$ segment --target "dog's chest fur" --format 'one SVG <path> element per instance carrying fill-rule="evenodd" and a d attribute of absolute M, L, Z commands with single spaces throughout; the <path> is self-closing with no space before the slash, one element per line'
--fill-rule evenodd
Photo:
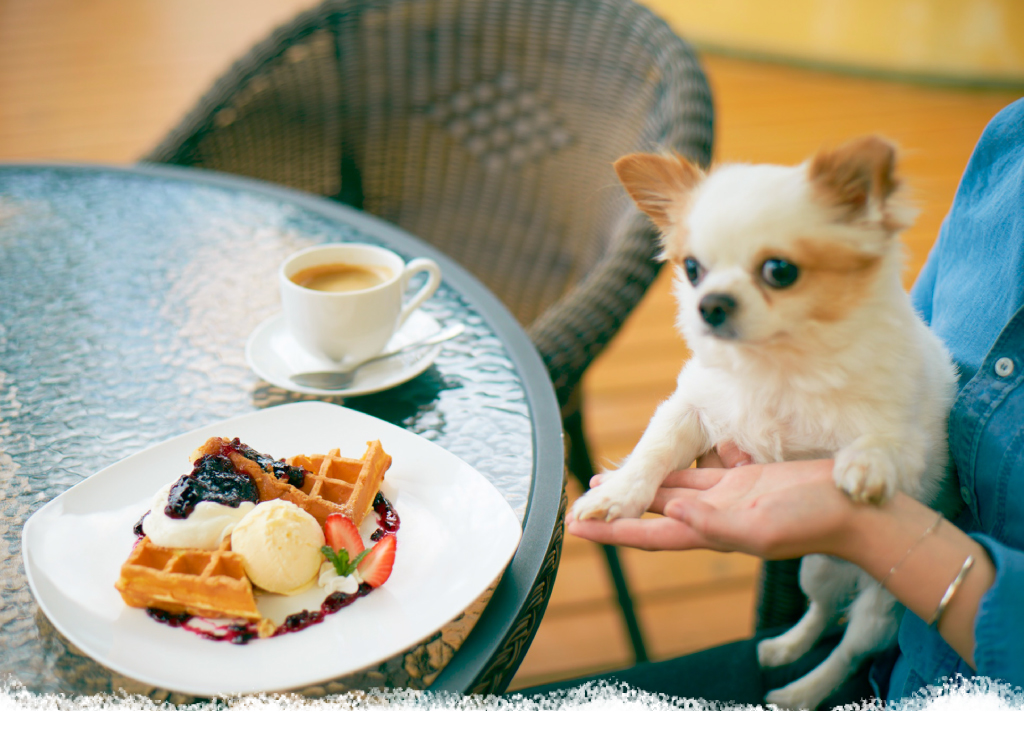
<path fill-rule="evenodd" d="M 759 463 L 831 457 L 862 434 L 888 430 L 906 419 L 903 399 L 896 393 L 901 386 L 873 379 L 872 375 L 851 370 L 829 376 L 802 377 L 801 373 L 782 369 L 737 375 L 730 370 L 705 366 L 697 357 L 688 367 L 696 403 L 713 446 L 729 439 Z"/>

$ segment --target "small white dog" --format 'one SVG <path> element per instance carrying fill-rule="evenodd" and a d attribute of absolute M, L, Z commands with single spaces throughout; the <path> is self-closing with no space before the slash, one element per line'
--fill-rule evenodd
<path fill-rule="evenodd" d="M 945 349 L 916 314 L 900 280 L 904 254 L 898 237 L 913 215 L 897 195 L 894 146 L 872 135 L 820 153 L 800 166 L 731 164 L 704 173 L 679 156 L 637 153 L 615 162 L 619 178 L 640 209 L 652 219 L 662 234 L 663 258 L 677 266 L 678 327 L 694 354 L 679 375 L 676 391 L 657 410 L 635 449 L 622 466 L 575 502 L 570 514 L 582 520 L 638 517 L 649 507 L 662 480 L 722 442 L 730 440 L 760 463 L 835 456 L 834 482 L 856 501 L 883 502 L 898 489 L 936 507 L 956 503 L 941 487 L 947 461 L 947 416 L 956 391 L 956 372 Z M 779 666 L 799 659 L 844 611 L 849 617 L 844 637 L 827 660 L 804 677 L 767 695 L 766 701 L 787 708 L 814 708 L 842 683 L 865 657 L 893 642 L 899 622 L 896 600 L 867 574 L 851 564 L 825 556 L 807 556 L 801 565 L 800 584 L 810 603 L 805 616 L 787 633 L 758 645 L 761 667 Z"/>

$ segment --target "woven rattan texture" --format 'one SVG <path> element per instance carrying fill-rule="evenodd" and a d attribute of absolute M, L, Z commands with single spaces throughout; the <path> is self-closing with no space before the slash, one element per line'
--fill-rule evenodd
<path fill-rule="evenodd" d="M 42 615 L 29 591 L 21 558 L 21 528 L 31 514 L 60 493 L 113 462 L 187 430 L 264 407 L 306 398 L 262 383 L 247 367 L 243 349 L 249 332 L 279 309 L 275 267 L 290 253 L 305 246 L 337 240 L 378 242 L 369 234 L 283 200 L 239 190 L 118 171 L 10 168 L 0 170 L 0 399 L 0 683 L 9 675 L 36 693 L 116 693 L 119 687 L 161 699 L 172 694 L 145 688 L 79 655 Z M 442 323 L 465 322 L 468 335 L 447 344 L 433 367 L 407 385 L 375 396 L 333 401 L 379 417 L 428 438 L 473 465 L 496 486 L 520 517 L 524 517 L 533 469 L 533 428 L 522 382 L 506 349 L 481 315 L 445 284 L 423 308 Z M 476 605 L 423 645 L 358 676 L 306 691 L 316 696 L 374 684 L 424 688 L 453 655 L 484 608 L 490 589 Z"/>
<path fill-rule="evenodd" d="M 654 235 L 617 183 L 610 162 L 633 150 L 674 148 L 705 167 L 712 157 L 712 102 L 706 80 L 690 48 L 648 10 L 626 0 L 331 0 L 286 24 L 240 59 L 147 159 L 239 173 L 341 199 L 398 224 L 458 260 L 500 297 L 529 331 L 551 373 L 561 403 L 565 404 L 588 364 L 610 340 L 657 272 Z"/>
<path fill-rule="evenodd" d="M 799 570 L 801 559 L 789 559 L 780 561 L 764 561 L 761 569 L 755 619 L 755 626 L 757 631 L 793 626 L 800 619 L 807 607 L 807 600 L 799 585 Z"/>
<path fill-rule="evenodd" d="M 554 534 L 544 556 L 544 561 L 524 612 L 502 642 L 498 653 L 474 683 L 471 693 L 482 694 L 503 694 L 513 679 L 519 663 L 524 657 L 536 633 L 553 590 L 560 561 L 564 535 L 564 521 L 568 505 L 568 498 L 563 485 Z"/>

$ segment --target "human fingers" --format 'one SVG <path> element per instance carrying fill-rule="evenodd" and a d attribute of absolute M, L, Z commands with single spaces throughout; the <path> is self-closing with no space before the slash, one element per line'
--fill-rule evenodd
<path fill-rule="evenodd" d="M 648 510 L 650 512 L 665 515 L 664 510 L 667 504 L 675 500 L 685 499 L 695 496 L 699 496 L 703 490 L 693 489 L 686 487 L 672 487 L 662 486 L 658 490 L 653 501 Z"/>
<path fill-rule="evenodd" d="M 749 536 L 744 525 L 735 514 L 715 507 L 694 496 L 686 498 L 680 498 L 668 503 L 664 509 L 666 518 L 674 520 L 691 528 L 695 535 L 704 539 L 705 547 L 716 550 L 723 550 L 752 552 L 748 542 Z"/>
<path fill-rule="evenodd" d="M 696 468 L 726 468 L 716 448 L 713 449 L 702 455 L 696 461 Z"/>
<path fill-rule="evenodd" d="M 766 559 L 786 559 L 823 551 L 820 546 L 807 531 L 815 524 L 808 518 L 793 523 L 765 513 L 753 506 L 736 508 L 726 507 L 717 507 L 696 495 L 669 503 L 664 510 L 666 518 L 674 519 L 692 528 L 695 534 L 703 538 L 707 548 L 722 551 L 734 551 L 757 556 Z"/>
<path fill-rule="evenodd" d="M 729 470 L 724 468 L 690 468 L 671 472 L 662 482 L 662 487 L 683 487 L 692 489 L 705 490 L 713 487 L 726 476 Z"/>
<path fill-rule="evenodd" d="M 697 459 L 696 468 L 733 468 L 753 463 L 752 456 L 741 450 L 733 441 L 724 441 Z"/>
<path fill-rule="evenodd" d="M 571 519 L 566 526 L 567 532 L 582 538 L 603 544 L 627 546 L 645 550 L 682 550 L 708 547 L 704 538 L 692 528 L 685 524 L 671 519 L 662 517 L 643 519 L 620 519 L 609 522 L 590 520 L 580 521 Z"/>
<path fill-rule="evenodd" d="M 690 468 L 674 471 L 668 474 L 662 482 L 662 487 L 686 487 L 696 489 L 709 489 L 714 486 L 724 477 L 731 467 L 717 465 L 713 466 L 702 466 L 698 468 Z M 605 479 L 606 474 L 597 474 L 592 477 L 589 483 L 590 488 L 594 488 L 600 485 Z M 742 457 L 750 457 L 737 449 L 735 454 L 729 453 L 730 459 L 736 459 L 742 461 Z M 708 458 L 713 463 L 721 460 Z M 711 457 L 710 453 L 704 457 Z M 745 465 L 741 463 L 735 466 Z"/>
<path fill-rule="evenodd" d="M 743 451 L 733 442 L 729 441 L 725 441 L 716 447 L 716 452 L 724 467 L 728 468 L 732 468 L 753 463 L 751 456 Z"/>

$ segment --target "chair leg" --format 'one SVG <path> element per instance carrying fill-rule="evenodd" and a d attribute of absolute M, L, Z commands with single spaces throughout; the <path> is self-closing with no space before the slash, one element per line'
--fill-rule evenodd
<path fill-rule="evenodd" d="M 622 615 L 634 653 L 635 661 L 640 664 L 649 660 L 639 622 L 634 609 L 628 583 L 615 546 L 601 545 L 609 569 Z M 568 462 L 570 470 L 580 483 L 585 492 L 589 487 L 589 482 L 594 473 L 593 466 L 583 430 L 582 413 L 577 409 L 564 418 L 564 425 L 569 442 L 569 453 Z"/>
<path fill-rule="evenodd" d="M 636 663 L 643 663 L 649 660 L 639 622 L 634 609 L 627 581 L 619 559 L 616 547 L 609 545 L 602 545 L 608 567 L 612 577 L 623 618 L 633 649 Z"/>
<path fill-rule="evenodd" d="M 582 413 L 578 410 L 564 417 L 563 423 L 568 439 L 569 447 L 568 458 L 569 470 L 580 483 L 583 491 L 588 491 L 590 480 L 595 474 L 583 427 Z"/>

